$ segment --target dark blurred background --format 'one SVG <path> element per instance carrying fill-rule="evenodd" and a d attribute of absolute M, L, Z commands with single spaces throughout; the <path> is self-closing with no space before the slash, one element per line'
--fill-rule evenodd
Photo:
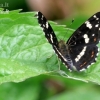
<path fill-rule="evenodd" d="M 31 78 L 19 83 L 15 83 L 9 82 L 11 83 L 5 83 L 0 86 L 0 100 L 68 100 L 77 100 L 99 100 L 100 98 L 100 86 L 89 82 L 90 83 L 87 83 L 75 80 L 69 79 L 68 79 L 61 77 L 45 75 L 39 75 L 41 76 Z M 0 7 L 3 7 L 6 11 L 6 9 L 11 10 L 19 9 L 23 9 L 22 12 L 35 11 L 40 11 L 44 14 L 47 19 L 56 21 L 57 22 L 60 24 L 70 25 L 71 22 L 74 17 L 74 21 L 70 28 L 75 29 L 79 27 L 85 20 L 95 13 L 99 11 L 100 11 L 100 0 L 0 0 Z"/>
<path fill-rule="evenodd" d="M 30 11 L 40 11 L 44 14 L 47 19 L 51 20 L 55 20 L 61 24 L 69 25 L 74 18 L 75 20 L 75 24 L 73 23 L 71 27 L 72 28 L 76 29 L 76 28 L 80 26 L 82 22 L 83 22 L 90 16 L 99 11 L 100 7 L 100 1 L 98 0 L 94 1 L 96 0 L 47 0 L 49 1 L 45 0 L 15 0 L 17 1 L 11 0 L 0 0 L 0 7 L 5 7 L 3 8 L 11 10 L 18 9 L 23 9 L 23 12 Z"/>

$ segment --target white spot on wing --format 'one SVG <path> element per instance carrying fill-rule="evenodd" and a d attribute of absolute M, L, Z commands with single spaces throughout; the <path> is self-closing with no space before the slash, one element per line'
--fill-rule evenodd
<path fill-rule="evenodd" d="M 88 27 L 90 30 L 92 27 L 92 26 L 89 21 L 86 21 L 85 23 L 87 28 Z"/>
<path fill-rule="evenodd" d="M 53 39 L 52 34 L 50 34 L 50 38 L 52 43 L 53 43 Z"/>
<path fill-rule="evenodd" d="M 84 52 L 82 52 L 81 51 L 80 56 L 83 56 L 84 54 Z"/>
<path fill-rule="evenodd" d="M 45 28 L 45 24 L 43 24 L 44 29 Z"/>
<path fill-rule="evenodd" d="M 75 61 L 78 62 L 80 60 L 77 58 L 75 58 Z"/>
<path fill-rule="evenodd" d="M 86 49 L 86 46 L 85 46 L 78 56 L 75 58 L 75 61 L 78 62 L 85 53 Z"/>
<path fill-rule="evenodd" d="M 85 35 L 83 36 L 85 40 L 85 43 L 88 43 L 89 41 L 88 35 L 87 34 L 83 34 Z"/>
<path fill-rule="evenodd" d="M 85 68 L 84 68 L 80 70 L 81 72 L 85 70 Z"/>
<path fill-rule="evenodd" d="M 77 58 L 80 59 L 81 57 L 81 55 L 78 55 Z"/>
<path fill-rule="evenodd" d="M 97 58 L 95 58 L 95 61 L 97 61 Z"/>
<path fill-rule="evenodd" d="M 99 47 L 98 50 L 99 51 L 100 51 Z"/>
<path fill-rule="evenodd" d="M 89 68 L 91 66 L 89 65 L 86 67 Z"/>
<path fill-rule="evenodd" d="M 86 34 L 84 34 L 84 38 L 87 38 L 89 36 Z"/>
<path fill-rule="evenodd" d="M 48 30 L 49 25 L 48 27 L 48 22 L 46 22 L 46 27 Z"/>
<path fill-rule="evenodd" d="M 96 18 L 97 18 L 95 14 L 93 17 Z"/>
<path fill-rule="evenodd" d="M 99 17 L 98 19 L 96 15 L 92 16 L 97 19 L 95 20 L 99 20 Z"/>
<path fill-rule="evenodd" d="M 41 19 L 43 20 L 44 16 L 42 15 Z"/>
<path fill-rule="evenodd" d="M 99 18 L 96 18 L 96 20 L 99 20 Z"/>
<path fill-rule="evenodd" d="M 92 34 L 93 37 L 95 34 Z"/>
<path fill-rule="evenodd" d="M 98 27 L 99 25 L 100 24 L 96 24 L 95 27 Z"/>

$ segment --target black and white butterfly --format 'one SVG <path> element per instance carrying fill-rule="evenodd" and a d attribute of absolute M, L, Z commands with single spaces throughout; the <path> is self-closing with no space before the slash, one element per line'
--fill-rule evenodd
<path fill-rule="evenodd" d="M 68 40 L 67 42 L 66 42 L 62 40 L 60 40 L 59 43 L 54 32 L 52 28 L 45 17 L 44 16 L 41 12 L 37 12 L 36 17 L 37 15 L 38 21 L 38 22 L 42 28 L 44 32 L 45 36 L 49 42 L 52 46 L 55 52 L 61 60 L 67 67 L 70 70 L 79 71 L 83 71 L 83 70 L 88 68 L 88 66 L 89 66 L 95 62 L 96 62 L 96 58 L 98 54 L 99 48 L 98 50 L 97 44 L 99 43 L 100 37 L 100 12 L 98 12 L 92 16 L 76 30 L 73 34 Z"/>

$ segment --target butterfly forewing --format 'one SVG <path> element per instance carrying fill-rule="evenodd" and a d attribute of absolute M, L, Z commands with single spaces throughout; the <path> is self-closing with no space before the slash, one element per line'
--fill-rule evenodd
<path fill-rule="evenodd" d="M 98 43 L 100 39 L 100 33 L 99 35 L 100 31 L 100 12 L 99 12 L 95 14 L 91 17 L 77 29 L 69 39 L 68 38 L 67 44 L 72 44 L 70 43 L 74 44 L 74 43 L 78 45 L 82 45 L 80 44 L 84 45 L 85 44 L 86 45 L 91 43 L 95 44 L 93 43 Z"/>
<path fill-rule="evenodd" d="M 58 48 L 58 41 L 55 34 L 54 33 L 53 29 L 52 28 L 45 17 L 44 16 L 41 12 L 38 12 L 36 15 L 37 19 L 38 17 L 38 22 L 42 28 L 44 32 L 45 36 L 49 42 L 51 44 L 53 45 L 51 46 L 56 45 Z"/>

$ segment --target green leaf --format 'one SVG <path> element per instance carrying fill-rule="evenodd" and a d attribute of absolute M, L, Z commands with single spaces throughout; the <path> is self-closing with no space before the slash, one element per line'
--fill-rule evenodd
<path fill-rule="evenodd" d="M 45 39 L 41 29 L 37 22 L 37 19 L 33 16 L 37 13 L 31 13 L 33 12 L 27 13 L 17 13 L 21 10 L 16 10 L 8 13 L 2 11 L 2 14 L 0 14 L 0 83 L 13 81 L 14 82 L 19 82 L 24 80 L 30 77 L 37 76 L 41 74 L 43 74 L 48 73 L 57 69 L 57 67 L 55 68 L 50 67 L 54 65 L 55 65 L 56 59 L 54 61 L 51 59 L 54 58 L 53 51 L 50 45 L 48 47 L 48 43 Z M 50 66 L 50 60 L 52 61 L 53 61 L 52 64 Z"/>
<path fill-rule="evenodd" d="M 39 95 L 40 91 L 40 86 L 41 86 L 39 82 L 37 82 L 36 77 L 34 81 L 32 78 L 31 78 L 23 82 L 16 83 L 8 82 L 10 83 L 5 83 L 0 85 L 0 92 L 1 92 L 0 96 L 0 100 L 7 100 L 5 99 L 10 100 L 38 100 Z"/>
<path fill-rule="evenodd" d="M 86 86 L 82 86 L 78 88 L 71 91 L 70 89 L 70 91 L 66 91 L 62 93 L 61 93 L 58 95 L 54 96 L 49 99 L 46 100 L 99 100 L 100 99 L 100 95 L 97 89 L 96 89 L 92 87 L 91 87 L 84 85 Z M 88 90 L 88 91 L 87 92 L 87 90 Z"/>
<path fill-rule="evenodd" d="M 37 76 L 43 74 L 58 75 L 62 75 L 63 77 L 77 79 L 77 80 L 88 81 L 96 82 L 96 83 L 100 84 L 100 80 L 99 78 L 100 74 L 99 69 L 100 71 L 99 63 L 100 59 L 100 55 L 98 58 L 98 61 L 88 69 L 86 71 L 82 72 L 69 72 L 69 71 L 60 61 L 60 66 L 61 70 L 59 70 L 58 58 L 57 58 L 55 53 L 54 53 L 51 45 L 47 42 L 43 32 L 41 28 L 38 23 L 37 18 L 36 18 L 33 16 L 37 13 L 35 12 L 19 13 L 20 10 L 14 10 L 4 14 L 0 14 L 0 83 L 8 82 L 12 81 L 15 82 L 19 82 L 31 77 Z M 63 39 L 67 41 L 67 40 L 74 31 L 74 30 L 66 28 L 62 25 L 58 25 L 53 22 L 50 22 L 50 23 L 54 30 L 58 38 L 59 39 Z"/>

